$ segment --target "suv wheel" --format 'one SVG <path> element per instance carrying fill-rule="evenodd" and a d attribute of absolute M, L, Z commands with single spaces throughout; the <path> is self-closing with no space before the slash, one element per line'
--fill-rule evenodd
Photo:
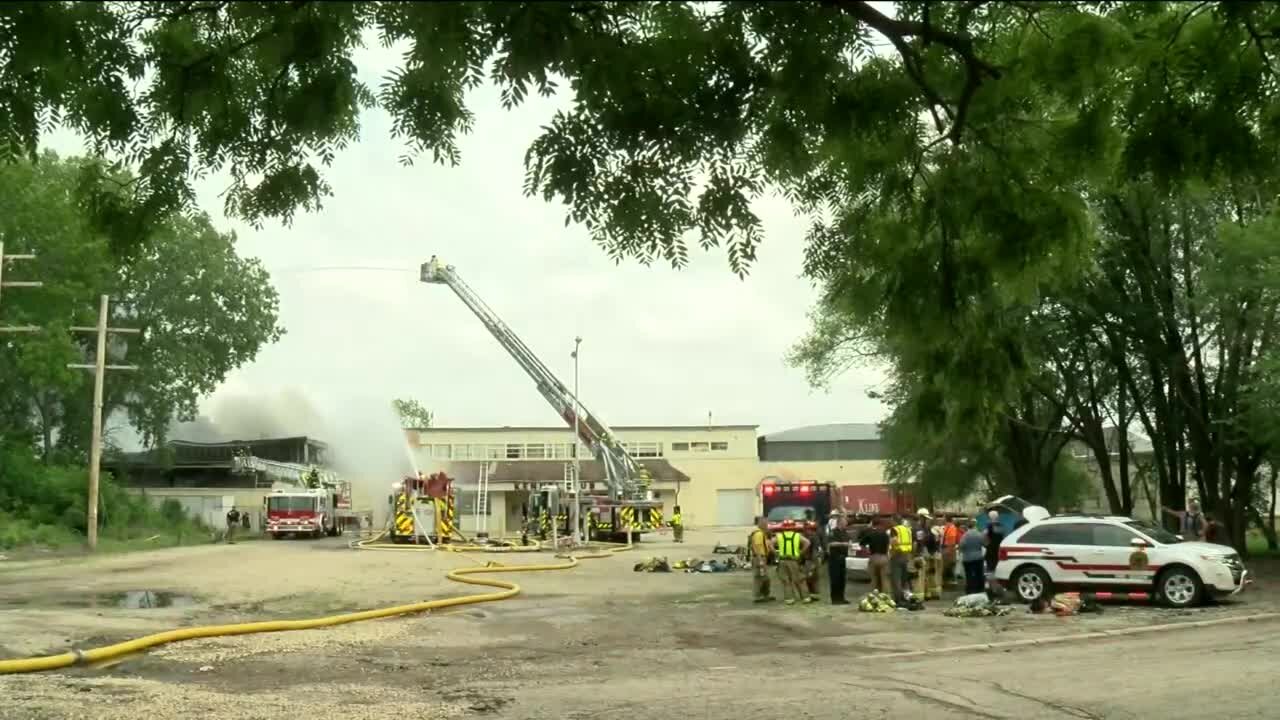
<path fill-rule="evenodd" d="M 1017 569 L 1010 579 L 1010 587 L 1020 601 L 1028 604 L 1052 594 L 1051 580 L 1046 572 L 1040 568 L 1032 565 Z"/>
<path fill-rule="evenodd" d="M 1203 596 L 1203 585 L 1196 573 L 1186 567 L 1174 567 L 1160 575 L 1157 581 L 1156 594 L 1166 605 L 1176 608 L 1185 608 L 1194 606 L 1199 604 Z"/>

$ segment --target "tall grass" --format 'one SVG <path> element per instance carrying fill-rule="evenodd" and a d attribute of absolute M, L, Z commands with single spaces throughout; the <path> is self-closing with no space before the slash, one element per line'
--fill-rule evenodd
<path fill-rule="evenodd" d="M 41 548 L 59 549 L 84 544 L 87 525 L 87 468 L 44 464 L 24 448 L 0 448 L 0 549 Z M 118 486 L 108 474 L 100 479 L 98 518 L 101 549 L 128 549 L 134 547 L 205 543 L 211 540 L 211 531 L 186 513 L 180 503 L 170 499 L 157 507 L 141 496 L 128 493 Z"/>

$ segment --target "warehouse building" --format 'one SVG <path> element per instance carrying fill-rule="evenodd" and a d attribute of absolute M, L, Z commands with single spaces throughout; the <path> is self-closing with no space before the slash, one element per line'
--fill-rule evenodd
<path fill-rule="evenodd" d="M 265 460 L 302 465 L 327 466 L 329 446 L 313 437 L 297 436 L 207 443 L 183 441 L 169 441 L 162 447 L 142 452 L 122 453 L 104 458 L 101 466 L 130 492 L 144 495 L 157 505 L 167 500 L 177 501 L 188 514 L 213 527 L 224 527 L 226 514 L 233 508 L 248 516 L 251 531 L 262 531 L 265 521 L 263 502 L 273 485 L 272 479 L 260 473 L 234 472 L 233 456 L 244 453 Z M 368 498 L 355 497 L 353 503 L 358 510 L 342 509 L 338 516 L 356 518 L 368 515 Z"/>
<path fill-rule="evenodd" d="M 663 503 L 665 517 L 679 503 L 688 526 L 747 526 L 760 511 L 758 486 L 767 478 L 820 481 L 866 489 L 846 492 L 846 499 L 865 502 L 867 497 L 884 506 L 883 451 L 876 425 L 838 424 L 800 428 L 759 437 L 756 425 L 674 426 L 620 426 L 613 430 L 629 451 L 650 473 L 656 498 Z M 421 472 L 445 471 L 457 480 L 462 531 L 471 532 L 483 528 L 492 535 L 515 533 L 522 523 L 522 509 L 529 485 L 564 482 L 567 464 L 572 464 L 574 445 L 572 431 L 558 427 L 421 428 L 408 431 Z M 483 519 L 476 516 L 475 488 L 483 463 L 489 465 L 489 509 Z M 580 448 L 582 481 L 603 489 L 604 474 L 585 448 Z"/>

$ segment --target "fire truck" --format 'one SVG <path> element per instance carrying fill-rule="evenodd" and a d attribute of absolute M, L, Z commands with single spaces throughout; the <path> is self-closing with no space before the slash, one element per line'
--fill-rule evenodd
<path fill-rule="evenodd" d="M 568 389 L 532 351 L 462 279 L 452 265 L 444 265 L 434 256 L 421 266 L 420 281 L 430 284 L 442 284 L 450 288 L 530 377 L 541 394 L 591 452 L 604 471 L 606 490 L 599 492 L 573 481 L 573 461 L 566 462 L 564 483 L 545 483 L 533 488 L 530 503 L 539 514 L 545 509 L 551 523 L 560 518 L 544 501 L 552 487 L 558 488 L 559 500 L 578 513 L 582 524 L 595 538 L 610 539 L 633 536 L 662 527 L 662 503 L 652 498 L 651 479 L 643 466 L 631 456 L 605 423 L 588 411 Z M 563 520 L 571 525 L 573 516 L 566 514 Z"/>
<path fill-rule="evenodd" d="M 835 484 L 804 481 L 792 482 L 770 477 L 765 479 L 760 486 L 763 510 L 770 533 L 780 530 L 785 522 L 791 522 L 799 530 L 809 536 L 816 534 L 820 526 L 826 522 L 832 510 L 843 511 L 841 494 Z"/>
<path fill-rule="evenodd" d="M 441 472 L 427 476 L 422 475 L 405 477 L 402 481 L 392 486 L 393 493 L 389 499 L 392 520 L 386 536 L 393 542 L 435 545 L 448 542 L 456 533 L 456 506 L 453 491 L 453 479 Z"/>
<path fill-rule="evenodd" d="M 335 473 L 313 466 L 267 460 L 243 453 L 233 456 L 233 472 L 264 476 L 272 481 L 272 491 L 264 497 L 265 532 L 273 538 L 338 536 L 343 530 L 343 512 L 350 513 L 351 505 L 350 484 L 339 479 Z"/>

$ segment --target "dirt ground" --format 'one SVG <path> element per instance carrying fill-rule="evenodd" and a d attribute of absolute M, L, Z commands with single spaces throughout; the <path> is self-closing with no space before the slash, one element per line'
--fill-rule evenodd
<path fill-rule="evenodd" d="M 950 602 L 934 603 L 924 612 L 873 615 L 827 604 L 791 607 L 750 603 L 750 574 L 636 573 L 631 565 L 648 556 L 709 558 L 715 542 L 741 543 L 742 533 L 690 531 L 685 546 L 660 538 L 606 559 L 585 560 L 573 570 L 503 575 L 523 587 L 513 600 L 319 630 L 199 640 L 166 646 L 108 667 L 0 678 L 0 718 L 134 718 L 143 708 L 151 718 L 264 719 L 322 712 L 347 718 L 385 718 L 398 711 L 412 717 L 587 718 L 638 707 L 665 714 L 674 697 L 696 718 L 742 718 L 786 704 L 792 717 L 845 717 L 828 703 L 837 695 L 855 697 L 864 717 L 888 717 L 902 709 L 962 710 L 976 717 L 1016 717 L 1017 690 L 992 700 L 937 695 L 938 688 L 912 690 L 889 678 L 894 660 L 878 661 L 886 673 L 858 671 L 867 655 L 1280 611 L 1279 572 L 1258 563 L 1259 583 L 1235 600 L 1191 611 L 1171 611 L 1143 605 L 1108 606 L 1104 613 L 1066 619 L 1017 613 L 1003 618 L 957 619 L 941 615 Z M 322 615 L 486 591 L 446 580 L 445 571 L 493 560 L 511 565 L 553 561 L 549 554 L 502 555 L 358 551 L 337 540 L 239 543 L 93 558 L 0 562 L 0 657 L 11 658 L 89 648 L 176 627 Z M 1143 654 L 1159 642 L 1231 642 L 1251 649 L 1252 624 L 1211 636 L 1208 629 L 1176 633 L 1201 640 L 1143 638 Z M 1127 717 L 1118 705 L 1102 716 L 1073 703 L 1056 709 L 1040 703 L 1037 717 Z M 1122 659 L 1127 653 L 1101 652 L 1081 659 L 1082 667 L 1101 673 L 1100 657 Z M 1194 697 L 1171 707 L 1164 717 L 1193 717 Z M 1057 646 L 1025 650 L 1026 655 L 1084 652 Z M 777 692 L 778 678 L 789 678 L 790 692 Z M 122 608 L 138 601 L 167 607 Z M 854 582 L 851 598 L 864 591 Z"/>

